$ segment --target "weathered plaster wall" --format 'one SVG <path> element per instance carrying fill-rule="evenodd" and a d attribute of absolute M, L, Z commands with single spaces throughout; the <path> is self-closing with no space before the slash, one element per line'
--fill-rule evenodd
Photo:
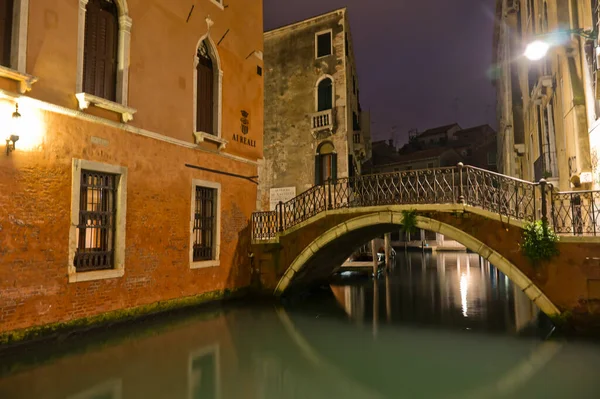
<path fill-rule="evenodd" d="M 269 209 L 269 188 L 295 186 L 298 195 L 314 185 L 314 165 L 317 148 L 323 140 L 314 139 L 311 133 L 311 115 L 317 112 L 316 103 L 316 85 L 318 80 L 325 75 L 333 75 L 335 87 L 334 109 L 335 129 L 333 136 L 326 139 L 333 142 L 338 155 L 338 177 L 348 176 L 348 132 L 345 126 L 352 121 L 347 121 L 347 73 L 345 61 L 344 25 L 345 11 L 341 11 L 278 30 L 265 33 L 265 110 L 264 163 L 260 171 L 260 201 L 262 209 Z M 333 55 L 315 59 L 315 34 L 332 28 L 333 36 Z"/>

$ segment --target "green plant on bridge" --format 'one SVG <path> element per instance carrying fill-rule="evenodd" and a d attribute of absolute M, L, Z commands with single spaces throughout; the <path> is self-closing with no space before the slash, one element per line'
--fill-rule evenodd
<path fill-rule="evenodd" d="M 413 234 L 417 232 L 417 215 L 416 210 L 403 210 L 402 213 L 403 218 L 402 229 L 404 233 L 409 234 Z"/>
<path fill-rule="evenodd" d="M 524 255 L 528 257 L 534 263 L 541 260 L 548 260 L 554 256 L 558 255 L 558 249 L 556 244 L 559 240 L 559 238 L 551 228 L 545 222 L 537 220 L 539 221 L 527 223 L 524 228 L 523 235 L 523 244 L 521 245 Z"/>

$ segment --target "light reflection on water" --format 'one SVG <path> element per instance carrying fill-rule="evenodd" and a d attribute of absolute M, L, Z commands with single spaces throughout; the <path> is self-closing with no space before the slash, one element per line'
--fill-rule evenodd
<path fill-rule="evenodd" d="M 290 305 L 285 309 L 268 304 L 237 303 L 218 308 L 203 308 L 193 312 L 97 333 L 0 357 L 0 399 L 130 399 L 145 398 L 217 399 L 252 398 L 278 399 L 305 398 L 445 398 L 591 398 L 600 398 L 600 348 L 596 343 L 543 341 L 533 335 L 522 337 L 524 331 L 535 329 L 537 312 L 527 298 L 491 266 L 472 255 L 424 256 L 414 254 L 399 260 L 394 269 L 376 282 L 365 280 L 348 285 L 334 285 L 333 293 L 325 290 L 303 302 Z"/>
<path fill-rule="evenodd" d="M 537 329 L 539 310 L 519 288 L 511 283 L 509 279 L 486 260 L 475 254 L 452 252 L 429 253 L 399 252 L 394 266 L 375 282 L 363 279 L 358 281 L 347 279 L 337 280 L 331 288 L 339 304 L 353 320 L 362 322 L 379 314 L 381 309 L 386 314 L 387 322 L 423 325 L 436 325 L 448 328 L 454 328 L 519 333 L 528 328 L 533 331 Z M 550 325 L 546 322 L 546 328 L 549 333 Z M 385 296 L 385 301 L 379 298 Z"/>

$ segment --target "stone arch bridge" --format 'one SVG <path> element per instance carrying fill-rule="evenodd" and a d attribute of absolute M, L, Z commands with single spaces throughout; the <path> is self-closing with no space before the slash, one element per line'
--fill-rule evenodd
<path fill-rule="evenodd" d="M 253 250 L 255 272 L 259 275 L 261 288 L 278 296 L 328 278 L 356 248 L 373 238 L 397 229 L 403 222 L 403 211 L 409 210 L 417 212 L 417 227 L 442 234 L 459 242 L 488 260 L 505 274 L 531 298 L 543 312 L 560 321 L 568 320 L 575 326 L 600 330 L 600 241 L 597 230 L 600 226 L 600 191 L 557 192 L 544 181 L 533 183 L 460 164 L 454 167 L 371 175 L 340 179 L 316 186 L 285 203 L 280 203 L 275 211 L 254 213 L 252 219 Z M 524 223 L 541 219 L 546 221 L 562 237 L 558 245 L 560 254 L 549 261 L 534 265 L 523 254 L 520 245 Z"/>

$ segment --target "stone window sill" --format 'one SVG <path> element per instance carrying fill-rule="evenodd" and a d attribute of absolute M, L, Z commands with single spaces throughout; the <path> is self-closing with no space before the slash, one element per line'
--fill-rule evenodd
<path fill-rule="evenodd" d="M 221 3 L 225 0 L 216 1 L 218 0 L 211 0 L 212 3 L 216 5 L 216 6 L 222 10 L 224 10 L 224 5 Z"/>
<path fill-rule="evenodd" d="M 219 267 L 220 265 L 220 260 L 213 260 L 209 261 L 206 261 L 192 262 L 190 266 L 191 269 L 198 269 L 214 267 Z"/>
<path fill-rule="evenodd" d="M 194 132 L 194 135 L 196 140 L 196 144 L 198 144 L 204 142 L 204 141 L 216 143 L 218 145 L 218 149 L 221 150 L 225 149 L 228 143 L 228 140 L 222 138 L 209 133 L 201 132 Z"/>
<path fill-rule="evenodd" d="M 4 66 L 0 66 L 0 77 L 6 78 L 15 81 L 19 82 L 19 90 L 21 94 L 31 90 L 34 83 L 37 82 L 38 78 L 28 74 L 20 72 Z"/>
<path fill-rule="evenodd" d="M 82 92 L 76 94 L 80 109 L 83 110 L 87 109 L 91 105 L 111 111 L 120 114 L 122 119 L 123 123 L 126 123 L 133 120 L 133 116 L 137 111 L 136 109 L 111 101 L 86 93 Z"/>
<path fill-rule="evenodd" d="M 113 269 L 111 270 L 104 270 L 98 271 L 82 272 L 69 274 L 69 283 L 73 283 L 89 281 L 102 280 L 108 279 L 119 278 L 124 276 L 124 269 Z"/>

